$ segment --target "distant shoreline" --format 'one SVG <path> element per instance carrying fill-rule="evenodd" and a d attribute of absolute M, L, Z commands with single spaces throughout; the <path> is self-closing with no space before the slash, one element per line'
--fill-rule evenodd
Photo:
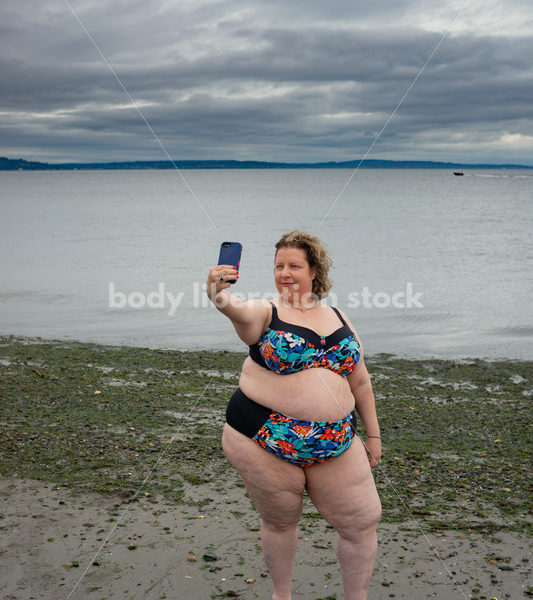
<path fill-rule="evenodd" d="M 217 160 L 196 160 L 150 161 L 130 161 L 86 163 L 52 163 L 0 157 L 0 171 L 10 171 L 29 170 L 33 171 L 54 170 L 137 170 L 156 169 L 160 170 L 177 168 L 182 169 L 333 169 L 345 168 L 352 169 L 358 168 L 365 169 L 490 169 L 533 169 L 533 166 L 510 164 L 473 164 L 446 162 L 424 161 L 366 160 L 356 160 L 340 162 L 334 161 L 310 163 L 294 163 L 259 161 Z"/>

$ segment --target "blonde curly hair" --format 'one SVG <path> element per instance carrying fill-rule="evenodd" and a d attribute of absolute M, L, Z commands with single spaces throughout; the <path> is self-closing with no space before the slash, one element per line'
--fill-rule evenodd
<path fill-rule="evenodd" d="M 328 273 L 332 263 L 325 247 L 319 239 L 304 231 L 298 230 L 292 230 L 282 236 L 275 246 L 277 256 L 277 251 L 281 248 L 291 247 L 303 249 L 305 251 L 308 264 L 310 268 L 316 267 L 316 276 L 313 281 L 312 292 L 320 299 L 327 297 L 328 293 L 332 286 L 332 282 L 328 277 Z"/>

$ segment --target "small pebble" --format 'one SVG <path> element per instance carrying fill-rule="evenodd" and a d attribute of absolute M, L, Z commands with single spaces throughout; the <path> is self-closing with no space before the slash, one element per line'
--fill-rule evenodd
<path fill-rule="evenodd" d="M 197 560 L 194 556 L 190 556 L 185 559 L 189 562 L 196 562 Z"/>

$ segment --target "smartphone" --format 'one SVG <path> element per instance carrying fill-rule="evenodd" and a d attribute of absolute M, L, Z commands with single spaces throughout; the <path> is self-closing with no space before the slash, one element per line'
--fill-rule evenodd
<path fill-rule="evenodd" d="M 242 245 L 237 242 L 222 242 L 220 249 L 218 264 L 231 265 L 235 266 L 238 272 L 240 267 L 240 263 L 242 250 Z M 229 284 L 234 284 L 238 280 L 228 280 Z"/>

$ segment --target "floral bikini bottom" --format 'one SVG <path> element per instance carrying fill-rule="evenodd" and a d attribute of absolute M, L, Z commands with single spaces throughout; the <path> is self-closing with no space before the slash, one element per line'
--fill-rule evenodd
<path fill-rule="evenodd" d="M 282 459 L 302 467 L 324 462 L 338 456 L 348 449 L 354 437 L 356 419 L 353 413 L 338 421 L 306 421 L 293 418 L 271 410 L 256 403 L 238 389 L 229 402 L 226 413 L 226 419 L 229 425 L 253 439 L 266 450 Z"/>
<path fill-rule="evenodd" d="M 321 422 L 305 421 L 289 417 L 273 411 L 266 422 L 253 438 L 266 450 L 285 460 L 300 466 L 307 466 L 317 463 L 324 462 L 341 454 L 351 445 L 354 435 L 350 425 L 351 419 L 351 414 L 339 421 L 327 422 Z"/>

